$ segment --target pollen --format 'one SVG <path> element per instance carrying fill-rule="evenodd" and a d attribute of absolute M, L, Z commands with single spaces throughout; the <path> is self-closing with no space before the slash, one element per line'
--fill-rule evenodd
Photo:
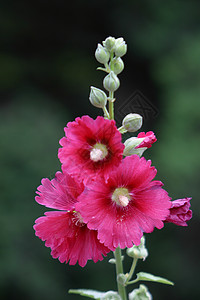
<path fill-rule="evenodd" d="M 96 143 L 93 147 L 90 152 L 90 159 L 95 162 L 101 161 L 108 155 L 108 151 L 106 146 L 102 144 L 98 143 Z"/>
<path fill-rule="evenodd" d="M 126 188 L 120 187 L 122 188 L 116 188 L 111 197 L 112 201 L 116 202 L 116 204 L 122 207 L 124 207 L 128 206 L 129 202 L 131 199 L 131 197 L 127 188 Z"/>

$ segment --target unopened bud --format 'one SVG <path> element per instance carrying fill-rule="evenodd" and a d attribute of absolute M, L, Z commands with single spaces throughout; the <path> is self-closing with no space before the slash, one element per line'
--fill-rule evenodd
<path fill-rule="evenodd" d="M 125 284 L 127 280 L 127 276 L 125 274 L 121 273 L 119 275 L 118 273 L 117 279 L 118 283 L 119 283 L 124 286 L 125 286 Z"/>
<path fill-rule="evenodd" d="M 142 116 L 136 113 L 131 113 L 129 114 L 123 119 L 122 124 L 125 129 L 129 132 L 135 132 L 141 128 L 142 126 Z"/>
<path fill-rule="evenodd" d="M 114 72 L 112 71 L 104 78 L 103 83 L 104 87 L 107 91 L 112 92 L 116 91 L 119 87 L 120 86 L 120 82 L 118 78 Z"/>
<path fill-rule="evenodd" d="M 123 38 L 117 38 L 115 42 L 115 55 L 119 57 L 121 57 L 126 54 L 127 50 L 127 46 Z"/>
<path fill-rule="evenodd" d="M 123 60 L 119 57 L 115 57 L 112 62 L 112 64 L 113 70 L 116 75 L 120 74 L 123 70 L 124 69 L 124 65 Z"/>
<path fill-rule="evenodd" d="M 139 246 L 134 245 L 133 247 L 127 249 L 127 255 L 133 258 L 141 259 L 145 260 L 148 255 L 148 252 L 145 246 L 145 241 L 144 236 L 141 238 L 141 242 Z"/>
<path fill-rule="evenodd" d="M 129 300 L 151 300 L 153 299 L 151 294 L 149 292 L 146 286 L 141 284 L 138 289 L 134 289 L 130 294 L 129 292 Z"/>
<path fill-rule="evenodd" d="M 110 56 L 109 52 L 100 44 L 98 44 L 98 46 L 95 52 L 95 56 L 98 62 L 102 64 L 106 64 L 109 60 Z"/>
<path fill-rule="evenodd" d="M 89 99 L 92 105 L 99 108 L 104 108 L 106 106 L 107 102 L 107 97 L 105 93 L 100 89 L 96 88 L 92 86 L 91 85 L 91 90 L 90 92 Z"/>
<path fill-rule="evenodd" d="M 121 300 L 121 298 L 117 292 L 111 291 L 106 292 L 103 296 L 103 297 L 100 298 L 100 300 Z"/>
<path fill-rule="evenodd" d="M 105 39 L 107 40 L 103 41 L 104 48 L 105 47 L 109 52 L 114 49 L 115 43 L 115 38 L 113 37 L 109 37 L 107 38 Z"/>
<path fill-rule="evenodd" d="M 142 156 L 143 152 L 148 148 L 146 147 L 138 148 L 136 149 L 137 146 L 143 142 L 144 138 L 130 137 L 132 138 L 127 139 L 124 143 L 125 146 L 123 154 L 125 156 L 129 156 L 135 154 L 140 155 L 138 156 Z"/>

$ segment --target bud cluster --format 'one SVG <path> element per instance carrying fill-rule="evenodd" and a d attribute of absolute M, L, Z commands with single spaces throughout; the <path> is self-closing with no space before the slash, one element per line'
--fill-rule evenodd
<path fill-rule="evenodd" d="M 117 75 L 123 71 L 124 67 L 124 63 L 121 57 L 125 55 L 127 51 L 127 46 L 123 38 L 119 38 L 115 39 L 114 37 L 108 37 L 101 44 L 99 43 L 95 52 L 95 57 L 99 63 L 103 64 L 104 68 L 100 67 L 96 69 L 103 70 L 109 74 L 104 78 L 103 83 L 104 88 L 110 93 L 108 98 L 105 93 L 101 90 L 92 86 L 91 89 L 89 99 L 92 105 L 99 108 L 103 109 L 105 115 L 109 116 L 106 112 L 106 108 L 107 100 L 114 101 L 113 94 L 119 87 L 120 83 L 119 79 Z"/>

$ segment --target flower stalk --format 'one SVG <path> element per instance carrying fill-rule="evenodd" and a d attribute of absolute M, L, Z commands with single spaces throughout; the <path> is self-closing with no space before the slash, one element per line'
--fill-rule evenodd
<path fill-rule="evenodd" d="M 117 247 L 114 253 L 114 255 L 116 262 L 116 271 L 117 277 L 119 274 L 123 274 L 123 266 L 122 261 L 121 250 L 118 246 L 118 249 Z M 124 285 L 122 285 L 118 280 L 117 282 L 118 288 L 118 292 L 122 300 L 127 300 L 126 289 Z"/>

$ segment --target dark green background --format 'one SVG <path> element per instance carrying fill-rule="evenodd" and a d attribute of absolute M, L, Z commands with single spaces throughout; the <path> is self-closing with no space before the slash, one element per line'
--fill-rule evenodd
<path fill-rule="evenodd" d="M 175 0 L 160 1 L 82 1 L 8 0 L 0 3 L 0 96 L 1 100 L 0 119 L 0 168 L 1 172 L 0 189 L 0 298 L 6 300 L 23 299 L 38 300 L 71 299 L 78 300 L 82 297 L 67 294 L 68 288 L 92 288 L 104 291 L 111 289 L 116 290 L 114 266 L 107 263 L 108 258 L 98 263 L 89 262 L 84 268 L 62 264 L 57 260 L 51 258 L 49 249 L 35 236 L 32 228 L 35 219 L 43 214 L 46 209 L 36 203 L 34 199 L 36 189 L 43 177 L 53 178 L 56 171 L 60 169 L 60 164 L 57 158 L 58 141 L 63 135 L 63 127 L 77 116 L 87 114 L 95 118 L 102 111 L 92 107 L 88 100 L 90 85 L 101 88 L 104 74 L 95 70 L 98 65 L 94 57 L 96 45 L 110 35 L 117 37 L 124 37 L 128 45 L 128 52 L 124 58 L 125 70 L 120 76 L 121 86 L 117 94 L 116 111 L 135 90 L 140 90 L 159 112 L 156 117 L 146 117 L 142 130 L 154 130 L 158 139 L 157 143 L 144 154 L 147 159 L 151 158 L 158 171 L 157 179 L 164 181 L 165 188 L 173 199 L 192 196 L 192 207 L 194 215 L 187 228 L 167 224 L 164 229 L 155 231 L 146 237 L 149 256 L 145 262 L 140 262 L 136 271 L 144 271 L 168 278 L 176 283 L 174 287 L 150 283 L 146 284 L 156 300 L 175 299 L 180 300 L 197 299 L 200 293 L 199 276 L 199 234 L 200 224 L 199 181 L 200 161 L 199 157 L 200 137 L 200 2 Z M 131 262 L 128 258 L 124 264 L 127 272 Z"/>

